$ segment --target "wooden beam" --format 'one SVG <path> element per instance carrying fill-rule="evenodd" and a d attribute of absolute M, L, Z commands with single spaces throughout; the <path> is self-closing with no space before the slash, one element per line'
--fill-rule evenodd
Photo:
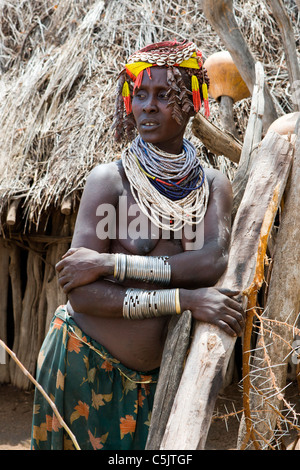
<path fill-rule="evenodd" d="M 229 359 L 236 340 L 211 324 L 196 323 L 190 350 L 161 444 L 160 450 L 174 449 L 188 450 L 199 449 L 204 449 L 214 407 L 218 393 L 222 385 Z M 252 283 L 255 272 L 261 230 L 265 214 L 276 190 L 279 202 L 283 193 L 291 166 L 292 156 L 292 145 L 276 133 L 265 136 L 251 170 L 245 192 L 234 222 L 227 270 L 218 285 L 243 291 Z"/>
<path fill-rule="evenodd" d="M 11 226 L 15 225 L 16 222 L 17 212 L 18 207 L 21 201 L 21 199 L 20 198 L 12 200 L 9 206 L 6 221 L 6 223 Z"/>
<path fill-rule="evenodd" d="M 203 114 L 198 113 L 194 118 L 192 124 L 192 130 L 195 136 L 200 139 L 203 144 L 213 153 L 216 155 L 223 155 L 228 158 L 235 163 L 239 162 L 242 149 L 242 143 L 236 139 L 233 135 L 226 131 L 223 131 L 216 126 L 202 115 Z"/>
<path fill-rule="evenodd" d="M 72 211 L 72 198 L 71 196 L 67 196 L 62 202 L 61 209 L 61 213 L 65 215 L 70 215 Z"/>

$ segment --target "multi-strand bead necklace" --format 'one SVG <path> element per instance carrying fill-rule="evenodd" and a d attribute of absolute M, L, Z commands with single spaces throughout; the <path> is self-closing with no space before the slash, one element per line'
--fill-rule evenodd
<path fill-rule="evenodd" d="M 159 149 L 153 145 L 144 142 L 139 135 L 132 143 L 131 147 L 125 150 L 122 155 L 122 160 L 125 172 L 130 184 L 133 196 L 142 211 L 160 228 L 174 231 L 182 228 L 185 223 L 191 225 L 200 223 L 206 212 L 209 194 L 208 182 L 203 169 L 196 155 L 196 149 L 187 139 L 183 139 L 183 151 L 178 155 L 170 154 Z"/>

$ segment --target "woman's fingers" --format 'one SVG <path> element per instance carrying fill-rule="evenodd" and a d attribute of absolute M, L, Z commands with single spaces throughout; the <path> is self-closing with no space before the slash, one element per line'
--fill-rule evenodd
<path fill-rule="evenodd" d="M 61 259 L 55 266 L 56 271 L 59 272 L 63 269 L 65 265 L 64 261 L 65 259 L 73 254 L 79 250 L 79 248 L 70 248 L 61 258 Z"/>
<path fill-rule="evenodd" d="M 234 298 L 240 294 L 240 291 L 232 290 L 225 288 L 219 291 L 227 297 L 224 302 L 226 307 L 225 308 L 221 319 L 220 320 L 223 324 L 225 330 L 230 334 L 241 336 L 243 332 L 245 325 L 245 312 L 242 305 L 241 301 Z"/>
<path fill-rule="evenodd" d="M 60 286 L 64 292 L 66 294 L 67 294 L 75 287 L 73 282 L 68 279 L 67 276 L 63 276 L 58 279 L 58 281 Z"/>
<path fill-rule="evenodd" d="M 66 257 L 71 255 L 80 249 L 78 248 L 70 248 L 62 257 L 61 259 L 65 259 Z"/>
<path fill-rule="evenodd" d="M 224 320 L 220 320 L 216 325 L 228 334 L 233 337 L 236 337 L 237 335 L 236 331 L 225 321 Z"/>
<path fill-rule="evenodd" d="M 237 296 L 242 293 L 239 290 L 226 288 L 227 287 L 222 287 L 220 288 L 216 288 L 220 291 L 219 292 L 229 297 L 233 297 Z"/>
<path fill-rule="evenodd" d="M 233 330 L 236 335 L 241 336 L 243 332 L 244 326 L 244 320 L 242 316 L 242 315 L 237 316 L 235 311 L 230 311 L 232 312 L 227 313 L 222 317 L 222 321 L 226 322 L 229 327 Z"/>

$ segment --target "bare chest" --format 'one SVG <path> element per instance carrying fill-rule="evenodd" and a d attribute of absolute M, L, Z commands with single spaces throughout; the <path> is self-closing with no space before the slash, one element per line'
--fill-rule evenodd
<path fill-rule="evenodd" d="M 120 196 L 118 204 L 116 208 L 116 236 L 114 240 L 111 240 L 111 251 L 125 251 L 133 254 L 146 255 L 173 255 L 183 251 L 181 237 L 178 236 L 171 230 L 172 220 L 165 218 L 167 228 L 163 230 L 156 225 L 143 211 L 140 206 L 133 197 L 130 191 L 126 191 Z"/>

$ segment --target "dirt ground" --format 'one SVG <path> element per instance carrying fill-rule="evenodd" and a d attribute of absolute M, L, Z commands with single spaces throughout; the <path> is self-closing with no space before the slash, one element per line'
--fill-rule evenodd
<path fill-rule="evenodd" d="M 21 391 L 9 385 L 0 385 L 0 450 L 28 450 L 30 447 L 31 419 L 32 414 L 33 392 L 27 392 Z"/>
<path fill-rule="evenodd" d="M 32 413 L 33 392 L 25 392 L 17 389 L 10 385 L 0 385 L 0 450 L 30 450 L 30 444 L 31 422 Z M 223 419 L 214 421 L 211 427 L 207 441 L 207 449 L 212 450 L 234 450 L 235 448 L 239 423 L 237 418 L 234 416 L 228 419 L 226 425 Z M 226 388 L 226 394 L 221 395 L 217 402 L 216 407 L 219 414 L 228 414 L 241 409 L 241 395 L 236 385 Z"/>

